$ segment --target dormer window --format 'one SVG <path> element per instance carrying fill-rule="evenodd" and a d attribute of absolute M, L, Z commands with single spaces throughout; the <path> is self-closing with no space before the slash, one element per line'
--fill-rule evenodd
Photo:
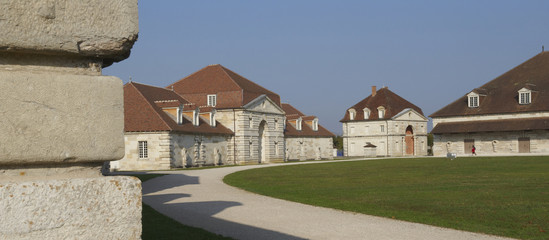
<path fill-rule="evenodd" d="M 349 109 L 348 112 L 349 110 L 349 114 L 350 120 L 355 120 L 356 113 L 355 109 Z"/>
<path fill-rule="evenodd" d="M 318 131 L 318 119 L 315 118 L 312 123 L 312 127 L 313 131 Z"/>
<path fill-rule="evenodd" d="M 210 113 L 210 126 L 215 127 L 216 127 L 215 111 L 216 110 L 211 109 L 213 110 Z"/>
<path fill-rule="evenodd" d="M 214 94 L 210 95 L 207 95 L 207 106 L 215 107 L 216 105 L 216 95 Z"/>
<path fill-rule="evenodd" d="M 199 108 L 196 108 L 193 112 L 193 125 L 195 126 L 199 126 Z"/>
<path fill-rule="evenodd" d="M 473 92 L 472 92 L 467 95 L 468 101 L 468 107 L 473 108 L 475 108 L 479 106 L 479 95 L 477 93 Z"/>
<path fill-rule="evenodd" d="M 302 120 L 303 119 L 299 118 L 296 120 L 296 129 L 299 131 L 303 130 L 302 129 Z"/>
<path fill-rule="evenodd" d="M 383 106 L 379 106 L 381 107 L 378 107 L 378 118 L 381 119 L 385 118 L 385 108 Z"/>
<path fill-rule="evenodd" d="M 367 108 L 365 108 L 363 109 L 364 113 L 364 120 L 365 120 L 369 119 L 370 115 L 370 110 Z"/>
<path fill-rule="evenodd" d="M 530 90 L 526 88 L 523 88 L 518 91 L 519 97 L 519 104 L 523 105 L 532 103 L 531 102 L 531 90 Z"/>
<path fill-rule="evenodd" d="M 183 122 L 183 115 L 182 111 L 183 109 L 183 105 L 180 105 L 177 109 L 177 114 L 176 112 L 177 118 L 177 124 L 181 125 Z"/>

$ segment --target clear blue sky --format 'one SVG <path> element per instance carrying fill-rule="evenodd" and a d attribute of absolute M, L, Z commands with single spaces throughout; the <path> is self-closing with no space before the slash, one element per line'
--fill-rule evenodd
<path fill-rule="evenodd" d="M 336 134 L 342 133 L 340 120 L 348 108 L 371 94 L 371 86 L 385 86 L 421 108 L 427 116 L 472 90 L 539 53 L 543 44 L 549 51 L 549 1 L 536 0 L 498 1 L 475 0 L 471 1 L 326 1 L 319 0 L 267 1 L 178 1 L 162 1 L 140 0 L 139 5 L 139 39 L 133 48 L 130 58 L 104 69 L 104 74 L 117 76 L 127 83 L 130 75 L 135 82 L 164 87 L 210 64 L 220 64 L 280 95 L 282 101 L 293 105 L 306 114 L 319 117 L 320 123 Z"/>

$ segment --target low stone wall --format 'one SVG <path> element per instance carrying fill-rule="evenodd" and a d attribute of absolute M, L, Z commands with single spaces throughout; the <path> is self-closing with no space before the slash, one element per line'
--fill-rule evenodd
<path fill-rule="evenodd" d="M 286 160 L 312 160 L 329 159 L 333 159 L 333 141 L 331 137 L 324 138 L 302 137 L 297 138 L 288 137 L 285 139 L 286 145 Z"/>

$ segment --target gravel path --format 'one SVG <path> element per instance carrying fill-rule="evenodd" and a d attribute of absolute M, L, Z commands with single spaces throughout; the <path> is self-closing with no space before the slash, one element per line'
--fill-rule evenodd
<path fill-rule="evenodd" d="M 420 240 L 431 239 L 459 240 L 470 239 L 506 239 L 497 237 L 395 220 L 307 205 L 267 197 L 247 192 L 227 185 L 222 182 L 223 177 L 228 174 L 245 169 L 273 166 L 277 164 L 269 165 L 243 166 L 187 171 L 170 171 L 153 173 L 164 173 L 170 175 L 155 178 L 143 183 L 143 201 L 158 211 L 186 225 L 198 227 L 219 234 L 237 239 L 374 239 L 416 239 Z"/>

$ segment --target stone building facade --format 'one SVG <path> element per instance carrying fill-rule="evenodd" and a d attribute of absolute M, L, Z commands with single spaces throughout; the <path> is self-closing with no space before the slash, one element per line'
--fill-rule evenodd
<path fill-rule="evenodd" d="M 285 153 L 286 160 L 310 160 L 333 159 L 333 138 L 335 135 L 320 125 L 318 117 L 312 116 L 307 116 L 289 104 L 283 103 L 282 107 L 286 115 L 286 124 L 284 129 L 286 150 Z"/>
<path fill-rule="evenodd" d="M 549 52 L 543 52 L 530 59 L 500 76 L 477 88 L 429 116 L 433 119 L 433 128 L 431 132 L 434 136 L 433 152 L 435 156 L 444 156 L 448 153 L 454 153 L 458 155 L 471 155 L 473 145 L 478 155 L 507 155 L 530 154 L 549 154 L 549 85 Z"/>
<path fill-rule="evenodd" d="M 278 95 L 231 71 L 220 65 L 210 65 L 184 78 L 165 88 L 161 88 L 130 82 L 124 86 L 125 116 L 125 156 L 122 160 L 110 163 L 111 170 L 155 170 L 206 165 L 237 164 L 253 164 L 273 162 L 281 162 L 287 160 L 287 153 L 301 160 L 331 158 L 333 146 L 330 132 L 318 124 L 318 119 L 315 120 L 317 131 L 308 131 L 309 127 L 304 127 L 304 131 L 287 131 L 287 118 Z M 293 153 L 297 149 L 303 149 L 300 155 Z M 305 125 L 313 123 L 306 121 Z"/>
<path fill-rule="evenodd" d="M 123 159 L 109 163 L 112 171 L 127 170 L 159 170 L 207 165 L 218 165 L 233 164 L 232 154 L 228 154 L 229 144 L 233 137 L 233 132 L 218 122 L 216 109 L 196 107 L 171 90 L 130 82 L 124 86 L 125 122 L 124 128 L 125 132 L 125 155 Z"/>
<path fill-rule="evenodd" d="M 372 94 L 347 110 L 344 117 L 341 121 L 343 126 L 343 147 L 345 156 L 360 156 L 371 155 L 364 152 L 370 152 L 375 147 L 376 156 L 427 156 L 427 119 L 420 108 L 402 98 L 385 87 L 377 91 L 375 86 L 372 89 Z"/>

